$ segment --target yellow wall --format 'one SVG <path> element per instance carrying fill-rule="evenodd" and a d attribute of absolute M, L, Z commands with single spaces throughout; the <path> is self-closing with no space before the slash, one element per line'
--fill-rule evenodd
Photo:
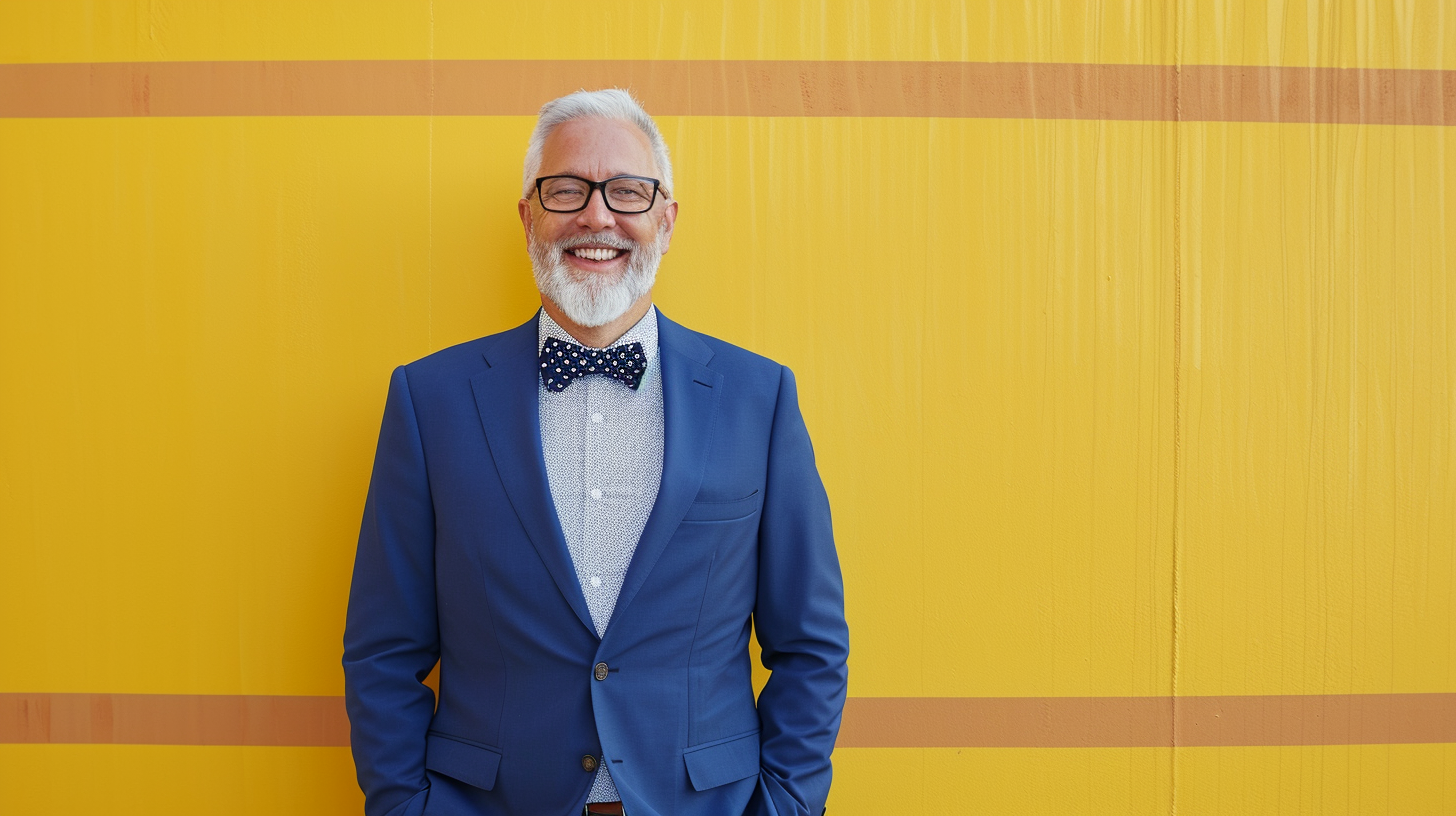
<path fill-rule="evenodd" d="M 834 507 L 853 635 L 851 697 L 1108 697 L 1456 692 L 1456 257 L 1456 139 L 1448 128 L 1349 124 L 664 116 L 682 211 L 656 296 L 672 318 L 792 365 Z M 0 692 L 339 695 L 343 603 L 387 376 L 394 364 L 525 320 L 535 302 L 515 209 L 529 117 L 292 117 L 0 119 Z M 1212 2 L 620 3 L 616 5 L 278 1 L 254 3 L 50 2 L 0 5 L 0 63 L 274 59 L 747 59 L 1013 61 L 1456 69 L 1456 14 L 1439 2 Z M 1056 814 L 1456 813 L 1456 744 L 1097 748 L 841 748 L 830 812 Z M 0 744 L 0 813 L 354 813 L 360 805 L 347 748 Z M 837 353 L 865 341 L 872 375 Z"/>

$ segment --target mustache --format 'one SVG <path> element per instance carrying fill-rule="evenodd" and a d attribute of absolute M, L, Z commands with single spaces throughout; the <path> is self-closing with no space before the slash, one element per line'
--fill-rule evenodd
<path fill-rule="evenodd" d="M 629 251 L 638 249 L 638 242 L 608 232 L 594 233 L 567 237 L 555 242 L 556 249 L 563 251 L 580 246 L 591 244 Z"/>

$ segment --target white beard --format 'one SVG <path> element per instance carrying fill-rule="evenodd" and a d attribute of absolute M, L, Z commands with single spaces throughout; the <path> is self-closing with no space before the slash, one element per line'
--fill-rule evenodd
<path fill-rule="evenodd" d="M 527 246 L 538 290 L 558 306 L 570 320 L 581 326 L 591 328 L 605 325 L 622 316 L 644 295 L 652 289 L 661 259 L 666 224 L 648 246 L 607 232 L 571 237 L 551 245 L 539 240 L 533 233 Z M 573 269 L 564 259 L 565 250 L 585 244 L 596 244 L 629 251 L 627 267 L 614 278 L 604 274 L 583 273 Z"/>

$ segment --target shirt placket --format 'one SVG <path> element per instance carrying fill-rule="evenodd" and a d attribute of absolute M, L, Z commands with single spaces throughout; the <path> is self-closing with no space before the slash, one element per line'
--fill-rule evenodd
<path fill-rule="evenodd" d="M 608 611 L 603 603 L 605 578 L 603 572 L 603 521 L 610 498 L 606 467 L 608 441 L 605 434 L 605 422 L 593 420 L 603 415 L 604 387 L 612 384 L 603 378 L 594 376 L 586 380 L 586 409 L 583 415 L 585 448 L 583 460 L 583 504 L 584 508 L 582 549 L 586 566 L 583 577 L 583 589 L 587 596 L 594 623 L 600 632 L 605 627 Z"/>

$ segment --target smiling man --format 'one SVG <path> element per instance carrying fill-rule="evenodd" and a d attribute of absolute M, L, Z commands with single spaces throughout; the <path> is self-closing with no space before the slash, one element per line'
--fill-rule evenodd
<path fill-rule="evenodd" d="M 397 369 L 392 378 L 358 546 L 344 642 L 346 694 L 355 760 L 369 816 L 626 813 L 632 816 L 814 815 L 823 811 L 831 780 L 830 759 L 846 691 L 848 637 L 829 511 L 789 370 L 769 360 L 675 324 L 654 308 L 651 291 L 678 214 L 667 148 L 651 117 L 625 91 L 574 93 L 544 105 L 527 149 L 523 195 L 518 207 L 543 309 L 517 329 L 456 346 Z M 755 630 L 770 679 L 755 701 L 749 652 L 750 632 Z M 439 662 L 439 702 L 422 681 Z"/>

